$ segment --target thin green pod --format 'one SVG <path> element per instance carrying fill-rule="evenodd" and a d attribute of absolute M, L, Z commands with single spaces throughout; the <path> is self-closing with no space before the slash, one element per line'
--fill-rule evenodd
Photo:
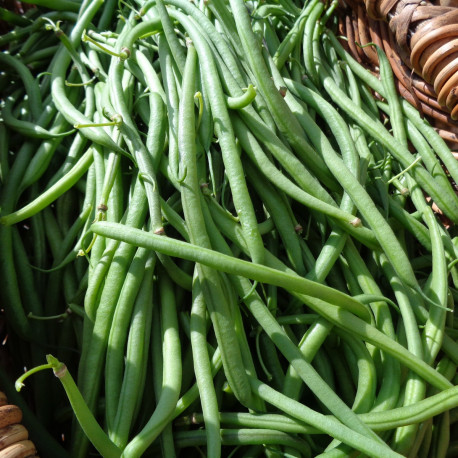
<path fill-rule="evenodd" d="M 109 434 L 113 431 L 116 414 L 119 408 L 119 399 L 122 383 L 122 374 L 124 365 L 125 351 L 125 347 L 131 316 L 139 289 L 142 282 L 145 271 L 145 267 L 149 257 L 149 250 L 142 249 L 138 249 L 126 273 L 122 288 L 114 312 L 109 334 L 106 354 L 105 367 L 105 401 L 106 423 Z"/>
<path fill-rule="evenodd" d="M 179 398 L 182 378 L 181 351 L 176 305 L 172 285 L 170 281 L 165 275 L 161 275 L 159 284 L 161 303 L 161 323 L 163 343 L 162 353 L 164 362 L 163 367 L 162 390 L 156 408 L 146 424 L 141 430 L 127 445 L 123 452 L 122 456 L 128 458 L 134 458 L 142 455 L 142 454 L 167 425 L 172 418 Z"/>
<path fill-rule="evenodd" d="M 313 172 L 325 184 L 331 189 L 335 189 L 336 185 L 335 180 L 331 178 L 322 158 L 314 151 L 306 141 L 303 131 L 301 127 L 288 108 L 281 95 L 275 87 L 265 63 L 263 59 L 261 51 L 256 38 L 251 28 L 250 17 L 243 2 L 236 0 L 231 0 L 230 4 L 236 23 L 238 33 L 245 53 L 251 69 L 255 77 L 256 85 L 259 90 L 265 99 L 268 107 L 279 129 L 285 136 L 301 158 Z"/>
<path fill-rule="evenodd" d="M 214 120 L 216 133 L 218 137 L 227 174 L 230 184 L 235 207 L 238 214 L 246 237 L 250 247 L 251 256 L 255 262 L 262 262 L 263 248 L 262 239 L 257 229 L 257 223 L 253 208 L 244 177 L 243 170 L 235 142 L 235 138 L 226 105 L 219 79 L 214 77 L 217 73 L 210 51 L 206 42 L 194 29 L 191 22 L 182 14 L 174 11 L 172 16 L 179 20 L 187 30 L 196 48 L 199 58 L 202 74 L 207 91 Z"/>
<path fill-rule="evenodd" d="M 221 455 L 221 438 L 219 432 L 220 427 L 219 418 L 219 407 L 217 401 L 207 346 L 206 337 L 206 309 L 204 299 L 198 278 L 195 278 L 193 289 L 193 303 L 191 311 L 191 342 L 193 354 L 194 367 L 194 371 L 196 375 L 196 382 L 199 390 L 206 433 L 207 455 L 217 458 Z"/>
<path fill-rule="evenodd" d="M 200 203 L 200 187 L 198 182 L 196 158 L 194 101 L 195 81 L 195 68 L 197 60 L 197 54 L 192 44 L 188 43 L 188 53 L 183 80 L 183 91 L 179 114 L 178 135 L 179 149 L 183 166 L 187 169 L 186 175 L 181 185 L 181 192 L 185 219 L 189 232 L 190 240 L 200 247 L 211 248 L 205 228 L 205 224 Z M 235 395 L 245 406 L 250 404 L 251 393 L 247 379 L 240 349 L 231 319 L 228 301 L 223 293 L 218 272 L 205 266 L 196 265 L 200 282 L 214 328 L 223 361 L 226 376 Z"/>
<path fill-rule="evenodd" d="M 236 97 L 226 97 L 226 101 L 228 108 L 235 110 L 239 110 L 245 107 L 251 103 L 255 99 L 256 95 L 256 91 L 251 83 L 246 90 L 243 95 Z"/>
<path fill-rule="evenodd" d="M 385 444 L 371 438 L 366 437 L 348 428 L 340 423 L 332 417 L 325 417 L 302 404 L 290 399 L 266 385 L 258 380 L 252 378 L 250 379 L 254 391 L 266 401 L 294 417 L 314 426 L 332 436 L 370 456 L 375 454 L 380 457 L 399 457 L 401 456 L 388 448 Z"/>
<path fill-rule="evenodd" d="M 34 121 L 38 121 L 43 113 L 43 105 L 41 97 L 41 93 L 39 88 L 37 82 L 28 68 L 17 58 L 3 52 L 0 55 L 0 63 L 5 67 L 11 67 L 18 73 L 23 83 L 29 99 L 29 107 L 33 117 Z"/>
<path fill-rule="evenodd" d="M 7 97 L 2 110 L 3 123 L 11 129 L 27 137 L 33 138 L 50 139 L 50 138 L 63 137 L 68 136 L 76 131 L 73 129 L 62 133 L 50 131 L 38 125 L 31 122 L 14 118 L 14 116 L 11 111 L 12 100 L 11 97 Z"/>
<path fill-rule="evenodd" d="M 432 266 L 431 281 L 428 283 L 426 293 L 434 299 L 435 301 L 447 308 L 448 284 L 448 276 L 446 258 L 441 234 L 439 230 L 437 222 L 430 207 L 426 205 L 423 213 L 428 226 L 431 237 L 432 249 Z M 429 313 L 422 336 L 424 345 L 425 357 L 425 361 L 432 364 L 441 348 L 446 320 L 446 310 L 439 307 L 431 307 Z"/>
<path fill-rule="evenodd" d="M 95 222 L 90 229 L 95 233 L 149 248 L 162 252 L 171 256 L 175 256 L 201 263 L 209 266 L 215 269 L 244 276 L 260 282 L 272 284 L 294 291 L 302 292 L 305 296 L 321 298 L 340 306 L 345 307 L 364 319 L 370 320 L 367 309 L 361 304 L 345 294 L 331 288 L 303 278 L 292 273 L 286 273 L 270 267 L 255 264 L 188 243 L 166 237 L 144 232 L 138 229 L 130 228 L 120 224 L 104 222 Z"/>
<path fill-rule="evenodd" d="M 353 413 L 324 381 L 302 355 L 295 344 L 291 341 L 272 314 L 263 303 L 247 279 L 241 277 L 238 275 L 230 277 L 236 289 L 250 311 L 272 341 L 286 358 L 290 362 L 301 378 L 318 398 L 322 402 L 345 424 L 356 431 L 369 436 L 374 437 L 370 431 L 358 421 Z M 226 243 L 218 235 L 218 231 L 214 229 L 210 231 L 213 242 L 224 253 L 230 254 L 230 250 Z"/>
<path fill-rule="evenodd" d="M 93 159 L 93 151 L 90 147 L 69 172 L 57 182 L 47 190 L 41 194 L 33 201 L 15 212 L 5 215 L 0 218 L 0 224 L 7 225 L 12 225 L 24 220 L 36 214 L 48 206 L 68 190 L 85 174 L 92 163 Z"/>
<path fill-rule="evenodd" d="M 325 158 L 327 164 L 331 169 L 333 173 L 340 181 L 365 220 L 367 220 L 378 240 L 381 246 L 400 277 L 407 285 L 415 289 L 420 288 L 407 256 L 404 251 L 397 238 L 383 216 L 379 212 L 371 198 L 339 158 L 329 143 L 323 138 L 322 154 Z M 326 118 L 328 123 L 338 129 L 335 123 L 334 119 L 339 116 L 335 110 L 318 94 L 307 88 L 298 85 L 291 80 L 290 83 L 294 89 L 300 95 Z"/>
<path fill-rule="evenodd" d="M 146 381 L 146 366 L 151 330 L 152 312 L 155 305 L 152 301 L 153 278 L 156 262 L 154 254 L 150 254 L 145 266 L 145 271 L 134 306 L 127 344 L 125 367 L 116 415 L 113 422 L 112 432 L 108 436 L 120 449 L 124 449 L 128 442 L 129 433 L 132 428 L 139 405 L 143 400 L 142 396 Z"/>

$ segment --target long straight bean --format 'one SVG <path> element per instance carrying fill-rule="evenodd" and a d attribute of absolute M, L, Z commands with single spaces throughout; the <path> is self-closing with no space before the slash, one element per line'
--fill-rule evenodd
<path fill-rule="evenodd" d="M 191 341 L 193 353 L 194 369 L 196 376 L 196 380 L 199 390 L 204 418 L 207 440 L 207 451 L 208 455 L 216 458 L 221 455 L 221 438 L 219 433 L 220 425 L 218 420 L 219 414 L 219 408 L 217 402 L 206 341 L 206 324 L 205 315 L 206 309 L 203 295 L 200 286 L 199 280 L 197 277 L 192 291 L 194 295 L 191 316 Z"/>
<path fill-rule="evenodd" d="M 198 180 L 194 134 L 188 133 L 191 125 L 191 132 L 195 133 L 194 124 L 194 108 L 195 68 L 197 60 L 197 54 L 192 44 L 188 45 L 188 53 L 183 80 L 183 93 L 179 116 L 179 149 L 184 167 L 186 167 L 186 175 L 182 183 L 181 190 L 184 213 L 191 241 L 199 246 L 207 248 L 211 247 L 205 228 L 200 202 L 200 189 Z M 228 381 L 237 398 L 245 405 L 250 405 L 251 393 L 243 364 L 241 352 L 233 326 L 227 299 L 223 292 L 218 272 L 203 265 L 198 264 L 196 268 L 205 299 L 212 321 L 221 353 L 223 364 Z"/>
<path fill-rule="evenodd" d="M 168 421 L 172 416 L 178 400 L 180 392 L 182 376 L 180 340 L 178 330 L 178 323 L 175 300 L 171 282 L 166 276 L 161 276 L 160 289 L 161 287 L 161 320 L 162 334 L 164 343 L 163 348 L 163 356 L 164 364 L 162 384 L 162 390 L 155 411 L 147 423 L 137 435 L 131 440 L 123 451 L 123 455 L 127 458 L 140 456 L 167 425 Z"/>

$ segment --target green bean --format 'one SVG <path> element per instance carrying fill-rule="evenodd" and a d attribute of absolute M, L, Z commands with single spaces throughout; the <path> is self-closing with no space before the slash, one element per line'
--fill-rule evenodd
<path fill-rule="evenodd" d="M 28 165 L 18 192 L 20 195 L 28 187 L 37 181 L 46 171 L 49 164 L 63 140 L 60 136 L 46 141 L 41 144 L 36 153 Z M 55 130 L 58 132 L 68 127 L 66 123 L 59 114 L 56 118 L 56 123 Z M 57 180 L 63 177 L 62 176 L 56 176 Z"/>
<path fill-rule="evenodd" d="M 249 179 L 253 187 L 262 198 L 264 204 L 268 212 L 274 221 L 275 226 L 283 242 L 289 260 L 294 270 L 301 276 L 305 276 L 305 269 L 302 258 L 298 237 L 293 224 L 289 215 L 287 209 L 281 200 L 281 195 L 275 192 L 275 189 L 261 176 L 257 172 L 251 164 L 247 161 L 245 168 Z"/>
<path fill-rule="evenodd" d="M 7 179 L 9 172 L 10 167 L 8 162 L 9 146 L 9 134 L 3 123 L 0 123 L 0 182 L 4 185 Z"/>
<path fill-rule="evenodd" d="M 199 246 L 207 248 L 211 247 L 205 228 L 200 201 L 200 190 L 197 173 L 197 166 L 195 156 L 194 99 L 195 77 L 195 67 L 197 60 L 197 54 L 192 44 L 189 44 L 187 61 L 183 78 L 183 89 L 182 100 L 180 104 L 178 132 L 179 149 L 183 165 L 186 169 L 186 174 L 181 186 L 183 209 L 191 241 Z M 245 405 L 250 405 L 251 394 L 246 376 L 240 348 L 231 321 L 228 301 L 222 291 L 222 286 L 217 272 L 204 266 L 198 265 L 196 267 L 207 306 L 210 314 L 221 353 L 223 364 L 228 381 L 236 397 Z"/>
<path fill-rule="evenodd" d="M 181 383 L 181 352 L 175 301 L 171 283 L 165 276 L 161 276 L 159 285 L 161 294 L 161 318 L 163 341 L 163 351 L 164 367 L 163 374 L 162 391 L 155 410 L 148 422 L 142 429 L 127 445 L 123 452 L 123 456 L 128 457 L 142 456 L 141 455 L 161 432 L 172 416 L 179 398 Z"/>
<path fill-rule="evenodd" d="M 13 68 L 19 75 L 24 85 L 27 94 L 29 98 L 29 105 L 34 121 L 38 121 L 42 115 L 43 109 L 41 94 L 36 81 L 27 67 L 18 59 L 6 53 L 0 53 L 0 63 L 5 66 Z"/>
<path fill-rule="evenodd" d="M 260 444 L 265 446 L 272 445 L 281 445 L 293 448 L 299 452 L 303 458 L 311 457 L 310 449 L 307 443 L 303 440 L 278 431 L 267 429 L 258 430 L 250 427 L 250 429 L 222 429 L 217 432 L 221 437 L 221 441 L 223 445 L 228 445 L 245 446 L 249 444 Z M 182 431 L 175 434 L 175 437 L 178 447 L 182 448 L 191 447 L 195 447 L 205 444 L 205 434 L 199 431 Z M 249 456 L 252 456 L 251 451 Z"/>
<path fill-rule="evenodd" d="M 54 375 L 58 377 L 64 388 L 71 404 L 75 412 L 78 421 L 84 429 L 87 434 L 98 451 L 107 457 L 121 457 L 121 452 L 109 439 L 94 417 L 92 413 L 88 408 L 83 398 L 66 366 L 51 355 L 47 356 L 48 363 L 44 367 L 53 369 Z"/>
<path fill-rule="evenodd" d="M 266 334 L 262 333 L 257 333 L 257 340 L 256 351 L 257 349 L 259 363 L 265 373 L 270 384 L 274 387 L 279 390 L 284 386 L 285 376 L 284 370 L 283 370 L 276 347 Z"/>
<path fill-rule="evenodd" d="M 355 179 L 351 177 L 351 174 L 329 145 L 325 143 L 322 152 L 328 165 L 336 176 L 338 176 L 341 182 L 364 218 L 368 221 L 378 240 L 399 275 L 405 283 L 413 288 L 418 288 L 418 283 L 412 270 L 409 261 L 396 237 L 390 227 L 375 206 L 372 200 L 364 189 Z M 291 82 L 295 90 L 317 109 L 330 123 L 336 115 L 330 105 L 316 93 L 310 90 Z"/>
<path fill-rule="evenodd" d="M 448 287 L 447 280 L 448 277 L 444 249 L 439 228 L 432 211 L 427 205 L 424 210 L 424 217 L 427 222 L 431 236 L 432 250 L 432 266 L 431 281 L 427 286 L 426 293 L 434 298 L 435 302 L 442 304 L 446 307 Z M 446 311 L 438 307 L 432 307 L 429 312 L 428 320 L 426 321 L 423 336 L 425 356 L 425 361 L 432 364 L 440 349 L 443 337 L 446 317 Z"/>
<path fill-rule="evenodd" d="M 379 456 L 401 456 L 385 447 L 379 442 L 359 434 L 339 423 L 333 417 L 327 418 L 303 405 L 284 396 L 259 381 L 252 378 L 250 380 L 253 390 L 269 403 L 286 412 L 290 415 L 298 419 L 314 426 L 359 450 L 370 455 L 375 453 Z"/>
<path fill-rule="evenodd" d="M 300 434 L 320 434 L 319 430 L 298 420 L 282 414 L 262 413 L 228 412 L 222 411 L 218 413 L 222 426 L 249 428 L 255 427 L 265 429 L 273 428 L 279 431 Z M 189 421 L 199 424 L 203 422 L 203 415 L 198 413 L 193 413 L 192 418 L 182 417 L 183 424 Z"/>
<path fill-rule="evenodd" d="M 311 299 L 315 295 L 321 298 L 348 308 L 365 319 L 369 319 L 366 309 L 348 296 L 336 290 L 307 280 L 296 275 L 261 265 L 257 265 L 203 248 L 199 248 L 194 245 L 183 242 L 133 229 L 124 230 L 123 226 L 119 224 L 103 222 L 97 222 L 92 225 L 93 232 L 112 238 L 123 240 L 129 243 L 135 243 L 140 246 L 148 247 L 172 256 L 176 256 L 202 263 L 216 269 L 245 276 L 254 280 L 279 286 L 300 292 Z"/>
<path fill-rule="evenodd" d="M 352 428 L 361 432 L 367 435 L 368 430 L 358 422 L 353 414 L 319 376 L 307 361 L 302 356 L 300 352 L 295 345 L 291 342 L 275 319 L 264 305 L 253 292 L 251 286 L 244 280 L 240 277 L 232 277 L 240 296 L 242 296 L 251 313 L 252 313 L 272 340 L 282 352 L 307 385 L 322 402 L 343 422 Z M 219 242 L 224 251 L 228 252 L 228 247 Z M 211 232 L 215 238 L 217 232 L 213 230 Z M 240 271 L 235 274 L 240 276 Z"/>
<path fill-rule="evenodd" d="M 267 105 L 278 127 L 310 169 L 315 173 L 317 177 L 331 189 L 335 189 L 335 182 L 330 176 L 321 157 L 317 155 L 304 139 L 304 135 L 302 129 L 292 114 L 288 109 L 285 102 L 272 81 L 261 54 L 256 38 L 252 32 L 248 13 L 243 3 L 236 0 L 231 0 L 230 3 L 236 23 L 238 32 L 245 52 L 251 68 L 255 76 L 256 84 L 263 96 L 265 97 Z"/>
<path fill-rule="evenodd" d="M 183 75 L 185 64 L 186 56 L 184 50 L 182 46 L 179 42 L 174 31 L 172 23 L 165 7 L 162 0 L 156 0 L 156 8 L 159 14 L 159 18 L 161 22 L 162 28 L 174 60 L 178 68 L 179 72 Z"/>
<path fill-rule="evenodd" d="M 356 395 L 353 402 L 352 409 L 357 413 L 369 412 L 372 408 L 375 398 L 376 384 L 376 375 L 374 363 L 367 349 L 362 342 L 354 338 L 350 334 L 338 330 L 338 335 L 341 336 L 354 354 L 358 368 L 358 379 Z"/>
<path fill-rule="evenodd" d="M 51 8 L 49 9 L 60 11 L 66 11 L 78 13 L 80 9 L 79 3 L 71 0 L 60 0 L 56 2 L 49 0 L 32 0 L 25 3 L 30 3 L 36 5 L 42 6 L 46 8 Z"/>
<path fill-rule="evenodd" d="M 375 45 L 379 61 L 380 75 L 380 79 L 382 82 L 388 104 L 390 115 L 390 120 L 393 131 L 393 135 L 401 144 L 405 148 L 407 148 L 407 136 L 399 99 L 395 87 L 392 69 L 387 57 L 381 48 L 377 45 Z"/>
<path fill-rule="evenodd" d="M 178 401 L 172 418 L 176 418 L 188 408 L 197 400 L 199 396 L 199 392 L 197 384 L 194 384 Z M 211 359 L 211 365 L 212 375 L 214 378 L 222 366 L 222 362 L 220 357 L 220 353 L 218 347 L 213 353 Z"/>
<path fill-rule="evenodd" d="M 124 350 L 127 337 L 127 332 L 135 302 L 137 292 L 142 281 L 146 263 L 149 257 L 148 251 L 144 249 L 138 249 L 126 273 L 123 286 L 118 299 L 113 316 L 112 323 L 108 339 L 105 368 L 105 381 L 106 423 L 109 432 L 113 430 L 114 422 L 118 408 L 118 401 L 122 383 L 122 371 L 124 363 Z"/>
<path fill-rule="evenodd" d="M 399 407 L 388 410 L 384 412 L 370 412 L 357 415 L 375 431 L 387 431 L 396 427 L 413 423 L 420 423 L 425 421 L 448 410 L 454 409 L 458 402 L 458 387 L 455 386 L 406 407 Z M 315 434 L 319 433 L 316 429 L 312 427 L 307 423 L 288 416 L 277 414 L 261 414 L 226 412 L 220 412 L 220 419 L 222 424 L 231 426 L 248 427 L 256 425 L 259 427 L 274 427 L 278 430 L 292 433 L 305 434 Z M 200 417 L 196 414 L 194 416 L 198 422 Z"/>
<path fill-rule="evenodd" d="M 456 364 L 458 363 L 458 358 L 456 355 L 456 351 L 458 348 L 458 343 L 446 334 L 444 334 L 443 339 L 442 345 L 442 349 L 447 356 Z"/>
<path fill-rule="evenodd" d="M 338 385 L 334 388 L 336 392 L 338 392 L 343 401 L 346 405 L 351 406 L 355 399 L 356 394 L 355 385 L 353 382 L 349 365 L 342 356 L 342 348 L 334 343 L 334 344 L 329 343 L 329 344 L 325 346 L 333 367 L 336 381 Z M 333 447 L 337 442 L 335 438 L 328 447 L 329 448 Z"/>
<path fill-rule="evenodd" d="M 321 15 L 324 9 L 324 5 L 318 2 L 311 2 L 311 11 L 305 23 L 305 28 L 303 34 L 303 56 L 305 68 L 309 76 L 316 85 L 318 81 L 318 76 L 314 61 L 313 52 L 313 32 L 316 27 L 317 20 Z"/>
<path fill-rule="evenodd" d="M 49 131 L 31 122 L 22 120 L 16 119 L 11 111 L 11 106 L 14 102 L 14 97 L 16 94 L 11 95 L 13 96 L 7 97 L 3 106 L 2 115 L 5 125 L 27 137 L 36 138 L 47 138 L 45 139 L 67 136 L 75 131 L 73 130 L 61 133 Z"/>
<path fill-rule="evenodd" d="M 32 216 L 48 206 L 59 197 L 74 185 L 89 168 L 93 159 L 91 147 L 80 159 L 70 171 L 50 188 L 39 196 L 33 201 L 15 212 L 5 215 L 0 218 L 0 224 L 5 225 L 12 225 L 24 220 Z"/>
<path fill-rule="evenodd" d="M 163 36 L 159 34 L 159 42 L 161 69 L 164 76 L 164 82 L 169 123 L 168 135 L 169 149 L 169 166 L 172 174 L 177 180 L 179 176 L 178 166 L 179 168 L 179 159 L 177 135 L 178 123 L 178 106 L 179 102 L 177 88 L 172 66 L 172 56 L 167 42 Z"/>
<path fill-rule="evenodd" d="M 450 440 L 450 415 L 449 411 L 445 411 L 440 417 L 438 424 L 436 422 L 435 429 L 433 435 L 433 441 L 432 445 L 434 452 L 434 456 L 437 458 L 442 458 L 446 457 L 449 448 Z"/>
<path fill-rule="evenodd" d="M 375 123 L 341 91 L 332 81 L 329 77 L 323 74 L 323 85 L 333 99 L 335 103 L 343 109 L 352 118 L 360 124 L 362 128 L 370 134 L 375 139 L 379 141 L 387 147 L 405 169 L 414 162 L 412 155 L 396 140 L 391 137 L 380 123 Z M 458 219 L 458 199 L 455 194 L 450 193 L 450 188 L 442 186 L 434 180 L 424 168 L 417 165 L 411 171 L 414 179 L 421 185 L 424 190 L 430 194 L 441 209 L 453 220 Z M 355 72 L 357 67 L 353 65 L 350 59 L 346 60 Z M 386 95 L 382 87 L 380 94 Z M 447 202 L 445 202 L 445 196 L 447 196 Z M 376 83 L 379 89 L 380 84 Z M 331 35 L 331 40 L 334 41 Z M 339 51 L 338 47 L 335 48 Z"/>
<path fill-rule="evenodd" d="M 146 377 L 146 358 L 150 337 L 150 327 L 152 319 L 152 296 L 153 284 L 152 279 L 155 266 L 155 256 L 150 254 L 146 263 L 145 271 L 132 314 L 132 318 L 127 345 L 125 367 L 116 414 L 113 423 L 112 433 L 108 432 L 110 439 L 123 450 L 128 441 L 128 435 L 134 421 L 136 413 L 142 400 L 142 396 Z"/>
<path fill-rule="evenodd" d="M 220 425 L 218 420 L 219 412 L 211 369 L 210 361 L 206 344 L 206 322 L 205 315 L 206 309 L 204 299 L 198 278 L 196 278 L 194 283 L 193 292 L 193 304 L 191 312 L 191 343 L 193 352 L 194 370 L 196 377 L 196 382 L 199 389 L 200 396 L 205 425 L 207 440 L 207 455 L 218 458 L 221 454 L 221 438 L 219 433 Z"/>
<path fill-rule="evenodd" d="M 20 39 L 25 36 L 29 35 L 29 36 L 33 34 L 38 29 L 43 26 L 43 20 L 41 17 L 37 20 L 36 20 L 30 25 L 19 28 L 15 28 L 3 34 L 0 38 L 0 45 L 2 48 L 9 43 L 13 42 Z"/>
<path fill-rule="evenodd" d="M 388 201 L 390 214 L 392 214 L 402 225 L 406 229 L 429 251 L 431 250 L 431 241 L 427 229 L 424 225 L 414 218 L 395 200 L 389 197 Z"/>
<path fill-rule="evenodd" d="M 333 328 L 333 325 L 322 318 L 317 318 L 304 335 L 301 340 L 298 346 L 306 361 L 310 363 Z M 287 371 L 282 393 L 291 398 L 298 400 L 302 382 L 292 365 L 290 365 Z"/>
<path fill-rule="evenodd" d="M 251 83 L 246 90 L 246 91 L 242 96 L 234 97 L 226 97 L 226 101 L 228 108 L 238 110 L 243 108 L 250 104 L 254 99 L 256 95 L 256 91 Z"/>

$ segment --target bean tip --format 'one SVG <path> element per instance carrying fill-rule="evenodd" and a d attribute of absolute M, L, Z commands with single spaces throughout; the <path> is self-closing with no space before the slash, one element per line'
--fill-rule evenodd
<path fill-rule="evenodd" d="M 350 224 L 354 227 L 360 227 L 362 226 L 362 222 L 360 218 L 356 217 L 354 219 L 350 221 Z"/>
<path fill-rule="evenodd" d="M 125 60 L 129 58 L 131 56 L 131 52 L 127 47 L 123 47 L 120 52 L 119 55 L 119 56 L 121 60 Z"/>

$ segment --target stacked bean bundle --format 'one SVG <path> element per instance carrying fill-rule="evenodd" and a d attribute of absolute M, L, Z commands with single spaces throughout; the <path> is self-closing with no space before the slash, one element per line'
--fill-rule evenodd
<path fill-rule="evenodd" d="M 301 4 L 286 0 L 276 3 L 213 0 L 196 4 L 180 0 L 135 3 L 52 1 L 55 11 L 33 10 L 26 15 L 29 23 L 0 38 L 10 51 L 1 54 L 3 107 L 0 134 L 2 200 L 0 268 L 2 302 L 10 329 L 7 341 L 12 358 L 11 371 L 52 369 L 64 387 L 66 398 L 46 370 L 28 380 L 39 422 L 30 414 L 28 428 L 41 455 L 86 457 L 93 447 L 104 457 L 175 456 L 348 456 L 359 451 L 367 456 L 443 456 L 454 453 L 458 401 L 456 323 L 453 312 L 458 284 L 456 231 L 458 200 L 452 184 L 458 181 L 458 164 L 442 140 L 411 106 L 398 100 L 387 58 L 380 52 L 381 82 L 348 57 L 331 30 L 335 24 L 333 3 L 327 8 L 317 0 Z M 439 223 L 430 207 L 433 203 L 448 220 L 448 229 Z M 371 89 L 384 96 L 383 102 L 374 102 Z M 18 389 L 30 371 L 16 382 Z"/>

